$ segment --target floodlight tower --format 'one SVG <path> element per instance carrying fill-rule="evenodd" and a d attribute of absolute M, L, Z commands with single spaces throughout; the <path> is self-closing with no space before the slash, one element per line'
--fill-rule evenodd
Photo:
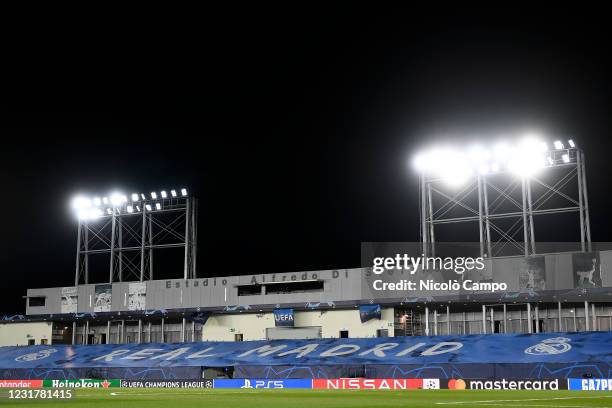
<path fill-rule="evenodd" d="M 135 280 L 144 281 L 154 279 L 153 252 L 171 248 L 184 248 L 183 279 L 196 278 L 197 226 L 197 199 L 188 194 L 187 189 L 143 193 L 133 193 L 129 196 L 116 192 L 104 197 L 94 197 L 76 196 L 72 204 L 78 218 L 75 285 L 91 283 L 89 277 L 90 257 L 95 254 L 106 254 L 110 257 L 108 282 Z"/>
<path fill-rule="evenodd" d="M 578 221 L 576 227 L 563 222 L 563 227 L 576 228 L 580 235 L 580 251 L 592 251 L 584 153 L 576 145 L 572 139 L 565 142 L 558 140 L 549 146 L 534 135 L 526 135 L 514 145 L 499 142 L 490 149 L 475 145 L 466 149 L 448 147 L 429 150 L 418 156 L 414 163 L 420 174 L 420 212 L 422 249 L 425 256 L 436 256 L 436 232 L 444 225 L 454 226 L 454 231 L 460 230 L 457 224 L 469 225 L 462 228 L 456 241 L 465 241 L 465 231 L 477 232 L 470 241 L 480 243 L 480 256 L 487 257 L 518 255 L 530 256 L 537 254 L 535 219 L 567 213 L 578 213 Z"/>

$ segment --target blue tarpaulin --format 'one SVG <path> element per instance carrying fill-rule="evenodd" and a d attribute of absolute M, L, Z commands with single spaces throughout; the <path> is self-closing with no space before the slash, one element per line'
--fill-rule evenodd
<path fill-rule="evenodd" d="M 134 367 L 221 367 L 243 365 L 255 366 L 292 365 L 308 366 L 323 365 L 428 365 L 444 363 L 465 364 L 507 363 L 512 364 L 597 362 L 612 363 L 612 332 L 586 332 L 582 333 L 563 333 L 413 337 L 352 339 L 291 340 L 236 342 L 159 343 L 102 345 L 58 345 L 19 347 L 0 347 L 0 369 L 43 368 Z"/>

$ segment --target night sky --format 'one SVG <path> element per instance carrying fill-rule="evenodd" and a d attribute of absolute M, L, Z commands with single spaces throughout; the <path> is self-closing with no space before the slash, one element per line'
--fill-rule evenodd
<path fill-rule="evenodd" d="M 554 137 L 574 138 L 586 154 L 593 241 L 610 241 L 608 203 L 612 71 L 607 21 L 574 13 L 525 17 L 527 11 L 505 16 L 450 12 L 425 15 L 414 10 L 367 10 L 285 11 L 257 9 L 206 13 L 201 21 L 183 22 L 179 16 L 151 19 L 96 22 L 82 20 L 77 26 L 58 22 L 14 31 L 4 50 L 3 98 L 1 103 L 2 157 L 0 164 L 1 205 L 0 264 L 2 275 L 0 313 L 23 313 L 26 287 L 70 286 L 74 278 L 76 223 L 68 204 L 75 193 L 106 194 L 113 190 L 146 192 L 187 186 L 199 199 L 199 229 L 198 276 L 210 276 L 355 267 L 359 265 L 361 241 L 415 241 L 419 239 L 417 175 L 408 166 L 414 151 L 441 136 L 481 134 L 500 129 L 535 127 Z M 563 239 L 563 226 L 550 225 L 557 238 Z"/>

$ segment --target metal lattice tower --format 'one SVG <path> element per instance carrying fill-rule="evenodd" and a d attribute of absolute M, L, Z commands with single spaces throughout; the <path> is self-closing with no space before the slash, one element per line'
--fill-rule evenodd
<path fill-rule="evenodd" d="M 513 255 L 534 256 L 538 251 L 536 247 L 536 226 L 540 218 L 548 218 L 551 223 L 555 215 L 570 213 L 579 214 L 575 227 L 580 235 L 580 248 L 583 252 L 592 250 L 584 153 L 571 142 L 572 148 L 557 147 L 545 153 L 546 165 L 530 176 L 520 176 L 506 169 L 475 174 L 468 178 L 460 188 L 450 188 L 443 179 L 425 171 L 420 172 L 420 206 L 422 251 L 425 256 L 436 256 L 436 234 L 443 225 L 454 225 L 458 237 L 456 241 L 480 242 L 480 256 L 491 257 Z"/>
<path fill-rule="evenodd" d="M 75 279 L 75 285 L 89 284 L 89 257 L 94 254 L 109 254 L 109 283 L 120 281 L 145 281 L 154 279 L 153 252 L 174 248 L 184 248 L 183 279 L 196 278 L 197 228 L 197 198 L 178 195 L 173 191 L 172 196 L 164 194 L 165 198 L 148 199 L 144 194 L 136 195 L 139 199 L 128 202 L 124 195 L 121 203 L 101 205 L 97 207 L 95 217 L 80 217 L 78 225 Z"/>

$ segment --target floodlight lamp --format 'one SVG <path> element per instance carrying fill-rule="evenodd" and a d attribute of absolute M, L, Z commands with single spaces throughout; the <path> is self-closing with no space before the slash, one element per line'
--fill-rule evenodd
<path fill-rule="evenodd" d="M 564 163 L 568 163 L 570 162 L 570 158 L 568 154 L 563 154 L 562 157 L 562 159 Z"/>
<path fill-rule="evenodd" d="M 129 205 L 127 207 L 127 212 L 129 213 L 133 213 L 133 206 Z"/>
<path fill-rule="evenodd" d="M 554 145 L 555 149 L 560 150 L 564 148 L 564 147 L 563 143 L 559 140 L 555 140 L 557 141 L 554 141 Z"/>
<path fill-rule="evenodd" d="M 494 155 L 497 160 L 503 161 L 507 160 L 510 154 L 510 149 L 507 143 L 505 142 L 498 142 L 494 147 L 493 151 Z"/>
<path fill-rule="evenodd" d="M 148 203 L 145 207 L 147 211 L 151 211 L 152 209 L 151 205 L 149 204 Z"/>
<path fill-rule="evenodd" d="M 89 217 L 89 211 L 85 209 L 82 209 L 77 212 L 77 216 L 79 220 L 87 220 Z"/>
<path fill-rule="evenodd" d="M 495 163 L 491 164 L 491 171 L 494 172 L 499 172 L 500 170 L 500 165 L 498 163 Z"/>
<path fill-rule="evenodd" d="M 93 205 L 95 206 L 99 206 L 101 205 L 101 201 L 100 197 L 94 197 L 93 200 Z"/>
<path fill-rule="evenodd" d="M 107 210 L 107 214 L 110 215 L 112 215 L 112 210 L 109 208 L 105 209 Z"/>
<path fill-rule="evenodd" d="M 418 154 L 413 161 L 413 165 L 415 169 L 419 172 L 423 172 L 425 171 L 427 167 L 426 158 L 423 154 Z"/>
<path fill-rule="evenodd" d="M 152 199 L 157 199 L 157 193 L 155 192 L 151 192 L 150 194 Z"/>
<path fill-rule="evenodd" d="M 165 190 L 162 190 L 160 193 L 162 198 L 165 198 L 163 199 L 167 198 L 167 194 Z"/>
<path fill-rule="evenodd" d="M 109 204 L 109 200 L 108 197 L 103 197 L 103 199 L 102 200 L 104 205 L 108 205 Z"/>
<path fill-rule="evenodd" d="M 93 208 L 89 210 L 88 219 L 93 220 L 99 218 L 103 214 L 101 209 L 97 208 Z"/>
<path fill-rule="evenodd" d="M 575 142 L 571 139 L 569 139 L 568 141 L 568 145 L 569 144 L 571 148 L 575 148 L 576 146 L 575 147 Z"/>
<path fill-rule="evenodd" d="M 72 205 L 73 209 L 78 210 L 79 210 L 91 207 L 91 201 L 89 198 L 81 196 L 76 196 L 72 201 Z"/>
<path fill-rule="evenodd" d="M 123 200 L 123 198 L 121 194 L 117 193 L 113 193 L 110 197 L 110 201 L 113 206 L 116 207 L 120 206 L 122 204 Z"/>
<path fill-rule="evenodd" d="M 490 158 L 491 154 L 489 150 L 485 149 L 480 146 L 473 146 L 469 148 L 469 156 L 471 160 L 477 164 L 480 164 L 484 162 Z"/>
<path fill-rule="evenodd" d="M 136 206 L 137 213 L 138 212 L 142 211 L 140 210 L 140 206 Z"/>
<path fill-rule="evenodd" d="M 520 148 L 525 151 L 546 152 L 547 150 L 547 144 L 541 141 L 536 137 L 532 133 L 531 136 L 526 137 L 522 140 L 520 144 Z"/>
<path fill-rule="evenodd" d="M 145 195 L 141 193 L 141 196 L 142 200 L 146 200 L 146 199 Z"/>
<path fill-rule="evenodd" d="M 552 157 L 548 156 L 547 158 L 548 164 L 552 166 L 554 163 L 554 161 Z"/>
<path fill-rule="evenodd" d="M 177 195 L 177 194 L 176 190 L 172 189 L 171 191 L 171 195 L 172 197 L 176 197 Z"/>
<path fill-rule="evenodd" d="M 133 193 L 131 196 L 133 202 L 139 201 L 139 197 L 137 193 Z"/>
<path fill-rule="evenodd" d="M 488 174 L 490 169 L 488 165 L 486 164 L 482 164 L 479 168 L 479 173 L 483 175 L 486 174 Z"/>
<path fill-rule="evenodd" d="M 183 188 L 181 190 L 181 195 L 183 196 L 187 196 L 187 189 Z"/>
<path fill-rule="evenodd" d="M 157 203 L 155 204 L 156 210 L 161 210 L 161 205 L 160 203 Z"/>

